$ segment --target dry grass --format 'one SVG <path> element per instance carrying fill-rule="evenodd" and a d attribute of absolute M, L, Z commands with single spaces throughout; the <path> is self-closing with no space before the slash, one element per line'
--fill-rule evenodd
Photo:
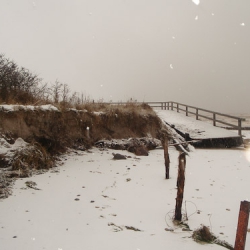
<path fill-rule="evenodd" d="M 32 170 L 35 170 L 48 169 L 54 166 L 54 161 L 53 159 L 40 144 L 36 143 L 32 145 L 31 145 L 16 151 L 11 161 L 12 171 L 16 171 L 20 173 L 18 174 L 23 177 L 27 177 L 30 176 Z"/>
<path fill-rule="evenodd" d="M 192 236 L 194 239 L 194 240 L 203 242 L 212 243 L 213 243 L 213 242 L 216 238 L 211 232 L 209 228 L 206 226 L 202 225 L 202 226 L 194 231 Z"/>
<path fill-rule="evenodd" d="M 194 231 L 193 232 L 192 237 L 195 241 L 199 242 L 203 243 L 202 242 L 206 243 L 215 244 L 222 246 L 228 249 L 233 250 L 234 248 L 228 243 L 224 241 L 219 240 L 210 230 L 209 227 L 202 225 L 202 226 Z"/>

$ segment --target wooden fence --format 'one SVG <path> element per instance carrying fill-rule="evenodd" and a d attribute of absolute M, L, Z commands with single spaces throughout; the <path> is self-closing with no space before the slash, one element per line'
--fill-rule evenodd
<path fill-rule="evenodd" d="M 167 102 L 145 102 L 152 107 L 159 108 L 163 110 L 171 110 L 179 112 L 183 112 L 188 116 L 195 116 L 196 120 L 198 120 L 201 118 L 208 120 L 210 120 L 213 122 L 213 126 L 219 126 L 216 124 L 222 124 L 227 126 L 229 126 L 225 128 L 229 129 L 238 130 L 238 135 L 242 136 L 242 130 L 250 130 L 250 127 L 243 127 L 241 123 L 247 119 L 239 117 L 208 110 L 196 107 L 183 104 L 177 102 L 169 101 Z M 226 121 L 224 120 L 220 120 L 224 118 L 225 119 L 226 117 Z M 227 122 L 229 119 L 232 123 Z"/>

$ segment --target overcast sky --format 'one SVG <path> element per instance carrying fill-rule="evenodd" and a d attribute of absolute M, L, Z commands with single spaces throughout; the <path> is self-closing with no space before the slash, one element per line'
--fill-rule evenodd
<path fill-rule="evenodd" d="M 27 68 L 32 72 L 38 74 L 45 82 L 54 83 L 56 79 L 69 85 L 72 91 L 82 92 L 87 96 L 96 100 L 100 99 L 118 101 L 125 101 L 131 98 L 141 101 L 175 101 L 217 111 L 231 113 L 250 113 L 250 0 L 244 0 L 105 0 L 0 0 L 0 53 L 13 60 L 20 66 Z"/>

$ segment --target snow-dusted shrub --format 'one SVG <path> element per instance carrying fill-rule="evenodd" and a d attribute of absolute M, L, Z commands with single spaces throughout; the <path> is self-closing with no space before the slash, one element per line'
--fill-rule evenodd
<path fill-rule="evenodd" d="M 12 159 L 11 158 L 11 163 L 12 171 L 18 171 L 24 176 L 29 176 L 32 169 L 33 170 L 48 169 L 52 167 L 53 167 L 54 163 L 53 159 L 49 156 L 45 150 L 40 144 L 36 143 L 29 145 L 20 149 L 15 152 Z"/>

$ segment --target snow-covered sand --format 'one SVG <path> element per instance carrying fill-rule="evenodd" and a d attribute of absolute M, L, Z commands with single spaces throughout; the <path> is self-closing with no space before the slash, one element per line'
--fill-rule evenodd
<path fill-rule="evenodd" d="M 178 152 L 171 146 L 169 150 L 171 163 L 169 180 L 164 179 L 164 166 L 163 149 L 158 149 L 151 151 L 149 156 L 137 157 L 126 151 L 100 150 L 94 147 L 91 152 L 73 153 L 62 157 L 63 165 L 44 174 L 16 181 L 12 196 L 0 202 L 0 245 L 3 250 L 23 249 L 76 250 L 80 249 L 93 250 L 99 249 L 104 250 L 130 250 L 197 249 L 224 249 L 223 247 L 213 244 L 200 245 L 192 240 L 190 232 L 185 232 L 172 224 L 171 216 L 175 207 L 177 167 Z M 215 235 L 234 245 L 240 201 L 250 199 L 249 187 L 250 163 L 250 152 L 245 149 L 228 149 L 224 150 L 201 149 L 192 151 L 187 157 L 186 180 L 183 209 L 187 212 L 190 229 L 196 229 L 202 224 L 210 227 Z M 113 160 L 112 152 L 121 153 L 132 157 L 125 160 Z M 36 182 L 38 190 L 27 188 L 25 184 L 27 180 Z M 246 249 L 250 248 L 250 237 L 248 233 Z M 132 227 L 142 231 L 128 230 Z M 166 227 L 174 231 L 165 231 Z"/>

